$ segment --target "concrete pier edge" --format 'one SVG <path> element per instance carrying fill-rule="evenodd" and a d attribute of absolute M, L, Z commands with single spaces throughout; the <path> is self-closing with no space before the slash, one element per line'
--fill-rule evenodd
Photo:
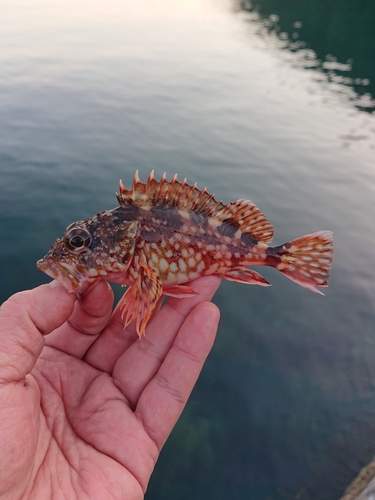
<path fill-rule="evenodd" d="M 340 500 L 375 500 L 375 458 L 371 463 L 362 469 L 359 474 L 352 483 L 348 486 Z"/>

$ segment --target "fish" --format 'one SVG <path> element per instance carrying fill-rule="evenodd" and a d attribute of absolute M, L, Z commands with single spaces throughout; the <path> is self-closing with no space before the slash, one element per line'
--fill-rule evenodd
<path fill-rule="evenodd" d="M 204 275 L 216 275 L 226 280 L 247 284 L 270 286 L 269 281 L 247 266 L 269 266 L 275 268 L 294 282 L 314 292 L 323 294 L 317 287 L 326 287 L 329 280 L 333 256 L 333 238 L 331 230 L 324 230 L 303 236 L 278 246 L 269 246 L 274 234 L 274 229 L 261 210 L 248 199 L 241 199 L 226 204 L 216 200 L 206 189 L 198 190 L 197 183 L 190 185 L 185 178 L 181 183 L 176 175 L 168 182 L 165 172 L 159 181 L 151 171 L 146 182 L 142 182 L 136 170 L 131 188 L 127 189 L 120 179 L 119 191 L 116 195 L 119 206 L 111 210 L 102 211 L 91 218 L 74 222 L 67 227 L 61 239 L 55 241 L 46 256 L 37 262 L 37 268 L 62 284 L 68 291 L 83 294 L 99 279 L 104 278 L 108 281 L 125 285 L 127 289 L 119 302 L 125 327 L 134 320 L 137 334 L 142 337 L 151 318 L 158 308 L 164 296 L 184 298 L 197 294 L 188 283 Z"/>

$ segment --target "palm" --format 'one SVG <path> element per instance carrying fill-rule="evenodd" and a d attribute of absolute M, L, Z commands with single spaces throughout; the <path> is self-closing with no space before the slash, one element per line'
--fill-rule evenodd
<path fill-rule="evenodd" d="M 0 390 L 1 402 L 4 396 L 12 411 L 4 414 L 10 420 L 0 425 L 0 440 L 9 444 L 0 449 L 0 461 L 7 465 L 5 481 L 0 480 L 0 493 L 7 498 L 59 498 L 60 494 L 66 498 L 116 498 L 141 499 L 161 448 L 182 410 L 212 343 L 218 316 L 215 306 L 201 301 L 210 299 L 219 282 L 216 278 L 206 278 L 195 282 L 194 286 L 200 295 L 187 299 L 170 299 L 155 317 L 149 326 L 146 337 L 139 341 L 135 333 L 130 327 L 124 332 L 119 311 L 115 310 L 107 327 L 113 296 L 103 281 L 76 305 L 71 315 L 74 299 L 58 287 L 48 291 L 50 301 L 59 301 L 55 316 L 64 315 L 71 318 L 45 337 L 46 344 L 30 375 L 27 365 L 33 365 L 42 347 L 35 342 L 22 353 L 15 353 L 15 360 L 25 357 L 22 367 L 15 368 L 19 375 L 9 372 L 18 383 Z M 39 330 L 48 333 L 46 325 L 52 312 L 33 306 L 32 320 Z M 15 299 L 11 307 L 19 306 Z M 12 444 L 20 444 L 16 450 Z M 62 323 L 56 318 L 56 324 Z"/>
<path fill-rule="evenodd" d="M 84 498 L 84 494 L 89 498 L 95 498 L 95 492 L 106 491 L 107 495 L 102 498 L 124 498 L 137 499 L 143 497 L 142 485 L 136 478 L 136 474 L 131 465 L 140 461 L 133 456 L 134 450 L 127 456 L 128 450 L 126 440 L 126 434 L 130 425 L 138 435 L 140 445 L 146 449 L 151 447 L 146 434 L 130 409 L 120 390 L 116 387 L 112 378 L 82 361 L 50 348 L 46 350 L 33 373 L 41 390 L 41 408 L 36 409 L 40 414 L 40 432 L 49 443 L 48 447 L 51 451 L 46 454 L 43 449 L 38 450 L 41 454 L 40 458 L 41 466 L 38 473 L 41 478 L 48 477 L 50 470 L 57 470 L 59 477 L 70 478 L 64 486 L 70 493 L 67 498 Z M 122 443 L 121 449 L 118 442 Z"/>

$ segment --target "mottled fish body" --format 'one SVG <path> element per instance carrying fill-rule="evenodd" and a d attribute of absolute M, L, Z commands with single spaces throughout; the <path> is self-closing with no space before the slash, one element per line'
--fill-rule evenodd
<path fill-rule="evenodd" d="M 224 205 L 206 191 L 177 180 L 177 175 L 169 182 L 164 174 L 160 181 L 156 180 L 152 171 L 146 183 L 141 182 L 136 171 L 132 188 L 127 190 L 121 182 L 117 196 L 120 206 L 112 210 L 102 212 L 91 218 L 71 224 L 65 231 L 63 237 L 55 242 L 46 256 L 37 263 L 38 268 L 63 283 L 68 290 L 82 293 L 99 278 L 129 286 L 120 302 L 126 325 L 135 319 L 138 335 L 142 335 L 161 296 L 186 297 L 195 293 L 186 283 L 205 275 L 217 275 L 225 279 L 249 284 L 270 285 L 262 276 L 246 266 L 273 266 L 298 284 L 315 292 L 322 293 L 315 287 L 326 287 L 328 283 L 333 254 L 332 231 L 322 231 L 307 235 L 274 248 L 268 245 L 273 237 L 273 227 L 263 214 L 251 201 L 243 199 Z"/>

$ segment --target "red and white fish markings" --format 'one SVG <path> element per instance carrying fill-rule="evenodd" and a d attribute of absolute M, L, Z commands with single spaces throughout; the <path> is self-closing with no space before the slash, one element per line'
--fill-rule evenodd
<path fill-rule="evenodd" d="M 204 275 L 215 274 L 225 279 L 249 284 L 270 285 L 265 279 L 247 266 L 264 265 L 274 267 L 297 283 L 315 292 L 321 293 L 315 286 L 327 287 L 333 255 L 332 232 L 322 231 L 305 236 L 276 247 L 267 246 L 273 236 L 273 227 L 263 214 L 251 201 L 243 199 L 225 205 L 207 192 L 206 188 L 200 192 L 195 184 L 190 186 L 186 180 L 179 182 L 176 175 L 168 182 L 165 173 L 158 182 L 152 171 L 146 183 L 141 182 L 137 171 L 131 189 L 126 189 L 120 180 L 118 199 L 120 206 L 110 211 L 101 212 L 92 218 L 72 224 L 67 228 L 62 239 L 56 241 L 45 258 L 38 261 L 38 267 L 54 278 L 61 280 L 68 289 L 83 292 L 91 282 L 103 275 L 110 281 L 130 286 L 121 299 L 121 304 L 125 325 L 134 320 L 138 334 L 142 335 L 162 295 L 185 297 L 195 293 L 186 283 Z"/>

